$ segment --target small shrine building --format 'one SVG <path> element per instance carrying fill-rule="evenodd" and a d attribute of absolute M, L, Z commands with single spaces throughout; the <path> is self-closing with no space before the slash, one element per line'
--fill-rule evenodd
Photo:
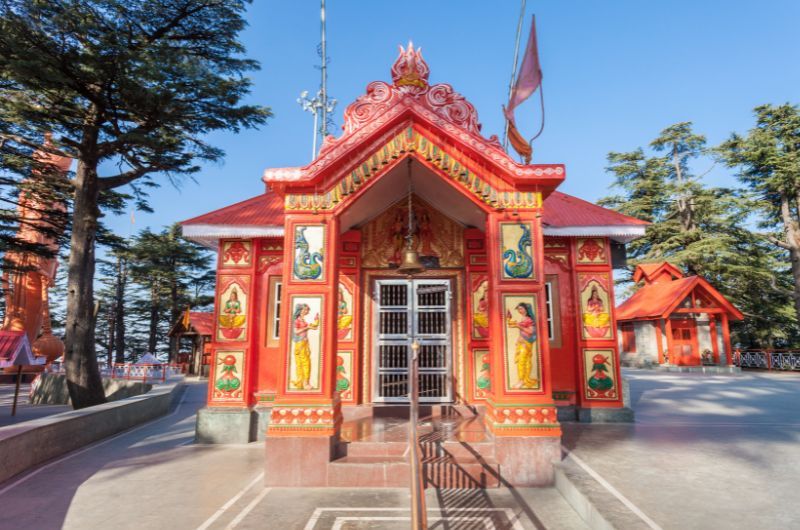
<path fill-rule="evenodd" d="M 305 167 L 268 168 L 263 175 L 265 193 L 182 223 L 185 236 L 218 250 L 215 321 L 208 405 L 198 417 L 198 435 L 202 440 L 266 437 L 268 484 L 315 486 L 336 484 L 327 469 L 342 454 L 340 434 L 343 420 L 369 417 L 371 409 L 408 406 L 408 357 L 413 344 L 419 344 L 421 401 L 427 405 L 459 405 L 482 418 L 503 477 L 511 484 L 534 485 L 552 482 L 552 462 L 560 458 L 560 417 L 602 420 L 631 418 L 623 403 L 611 267 L 627 242 L 644 234 L 646 223 L 556 191 L 566 176 L 564 164 L 519 164 L 504 152 L 496 136 L 482 137 L 476 109 L 448 84 L 429 84 L 429 69 L 418 50 L 409 45 L 391 67 L 392 82 L 375 81 L 345 110 L 342 136 L 327 136 L 316 159 Z M 411 244 L 419 253 L 426 270 L 411 278 L 398 273 L 411 217 Z"/>
<path fill-rule="evenodd" d="M 211 361 L 211 347 L 215 324 L 214 312 L 192 311 L 187 310 L 173 325 L 168 332 L 168 337 L 176 337 L 179 349 L 176 362 L 185 367 L 185 373 L 208 378 Z M 188 341 L 189 351 L 185 349 Z"/>
<path fill-rule="evenodd" d="M 623 364 L 636 366 L 661 365 L 691 366 L 712 365 L 726 366 L 732 364 L 732 352 L 729 327 L 730 320 L 743 320 L 743 315 L 725 297 L 704 279 L 698 276 L 685 276 L 679 268 L 667 262 L 639 264 L 634 271 L 633 282 L 644 282 L 643 286 L 617 308 L 617 322 L 619 329 L 620 350 Z"/>

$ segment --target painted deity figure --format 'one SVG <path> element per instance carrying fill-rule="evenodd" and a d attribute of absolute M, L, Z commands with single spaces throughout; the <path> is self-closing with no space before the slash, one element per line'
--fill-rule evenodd
<path fill-rule="evenodd" d="M 480 363 L 476 380 L 476 386 L 479 392 L 479 395 L 484 395 L 491 390 L 491 372 L 490 357 L 488 353 L 481 356 Z"/>
<path fill-rule="evenodd" d="M 488 337 L 489 333 L 489 324 L 488 305 L 489 305 L 487 297 L 488 289 L 488 282 L 483 280 L 476 293 L 479 297 L 473 316 L 473 326 L 477 337 L 482 338 Z"/>
<path fill-rule="evenodd" d="M 401 254 L 406 245 L 405 241 L 406 235 L 406 218 L 403 214 L 402 210 L 398 209 L 392 222 L 391 227 L 392 253 L 391 263 L 399 263 L 401 259 Z"/>
<path fill-rule="evenodd" d="M 350 313 L 344 291 L 340 286 L 339 291 L 338 320 L 337 321 L 337 335 L 340 340 L 345 339 L 349 334 L 352 328 L 352 323 L 353 317 Z"/>
<path fill-rule="evenodd" d="M 598 288 L 595 284 L 592 288 L 590 296 L 586 303 L 585 311 L 583 317 L 584 328 L 589 336 L 596 338 L 602 338 L 607 336 L 609 330 L 610 316 L 605 307 L 605 303 L 599 294 Z"/>
<path fill-rule="evenodd" d="M 219 317 L 219 323 L 224 337 L 230 339 L 236 339 L 242 332 L 242 328 L 246 318 L 243 314 L 242 304 L 239 299 L 237 289 L 234 285 L 230 294 L 224 304 L 222 309 L 222 313 Z"/>
<path fill-rule="evenodd" d="M 511 311 L 507 311 L 506 318 L 507 326 L 511 328 L 516 328 L 519 332 L 515 347 L 515 352 L 514 361 L 517 368 L 518 381 L 513 387 L 519 389 L 532 389 L 538 387 L 538 379 L 531 377 L 531 373 L 533 366 L 533 349 L 537 338 L 536 329 L 535 314 L 531 304 L 523 302 L 514 307 L 522 319 L 514 321 Z"/>
<path fill-rule="evenodd" d="M 425 210 L 422 210 L 419 217 L 419 237 L 421 244 L 421 248 L 420 253 L 425 256 L 430 256 L 434 254 L 432 246 L 434 236 L 432 224 L 429 213 Z"/>
<path fill-rule="evenodd" d="M 296 379 L 291 383 L 296 389 L 305 390 L 309 390 L 314 389 L 310 383 L 311 373 L 311 351 L 308 339 L 308 331 L 319 329 L 320 321 L 318 313 L 311 324 L 306 321 L 306 316 L 310 313 L 310 308 L 307 304 L 301 303 L 296 305 L 293 314 L 293 329 L 292 340 L 294 344 L 293 349 L 295 364 Z"/>

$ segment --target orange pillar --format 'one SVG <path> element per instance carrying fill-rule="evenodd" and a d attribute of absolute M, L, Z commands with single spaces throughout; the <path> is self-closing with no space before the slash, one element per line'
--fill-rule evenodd
<path fill-rule="evenodd" d="M 282 305 L 281 309 L 280 374 L 278 390 L 266 435 L 266 484 L 288 486 L 324 486 L 327 482 L 327 464 L 335 456 L 341 419 L 341 407 L 338 394 L 335 390 L 335 375 L 337 351 L 337 307 L 339 266 L 335 249 L 339 248 L 339 220 L 331 214 L 294 214 L 287 212 L 285 219 L 285 240 Z"/>
<path fill-rule="evenodd" d="M 551 373 L 543 283 L 543 243 L 539 210 L 514 212 L 492 212 L 487 217 L 487 244 L 489 272 L 492 294 L 489 308 L 491 372 L 491 394 L 487 401 L 486 422 L 496 439 L 496 453 L 505 478 L 517 486 L 551 485 L 553 478 L 553 462 L 559 460 L 561 430 L 552 394 Z M 531 238 L 528 247 L 523 240 Z"/>
<path fill-rule="evenodd" d="M 727 360 L 727 364 L 732 364 L 732 349 L 729 328 L 729 322 L 728 315 L 722 312 L 721 317 L 721 322 L 723 334 L 723 342 L 725 350 L 725 355 Z"/>

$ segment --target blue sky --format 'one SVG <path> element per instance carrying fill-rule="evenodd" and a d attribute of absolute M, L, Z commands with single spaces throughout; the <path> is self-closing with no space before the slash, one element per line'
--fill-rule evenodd
<path fill-rule="evenodd" d="M 706 135 L 710 144 L 718 144 L 733 131 L 744 132 L 753 125 L 752 108 L 760 103 L 800 103 L 799 39 L 800 2 L 791 0 L 756 2 L 732 1 L 528 1 L 525 33 L 530 15 L 536 13 L 547 117 L 544 133 L 534 144 L 534 162 L 566 164 L 567 178 L 560 190 L 592 201 L 608 194 L 611 178 L 604 170 L 608 151 L 628 151 L 647 144 L 666 126 L 681 121 L 694 121 L 696 132 Z M 431 70 L 430 82 L 448 82 L 476 106 L 486 136 L 503 133 L 500 109 L 507 94 L 520 1 L 402 1 L 328 0 L 329 94 L 340 102 L 334 114 L 337 136 L 345 106 L 363 93 L 369 81 L 390 79 L 389 69 L 397 55 L 397 45 L 412 40 L 421 48 Z M 260 176 L 264 168 L 308 164 L 311 155 L 312 117 L 295 102 L 301 90 L 318 90 L 319 2 L 255 0 L 248 13 L 249 27 L 243 36 L 249 55 L 261 62 L 262 70 L 253 74 L 254 89 L 250 101 L 270 106 L 275 116 L 261 130 L 214 134 L 209 140 L 226 151 L 225 163 L 210 166 L 176 190 L 164 178 L 162 187 L 152 192 L 153 215 L 135 211 L 135 224 L 129 214 L 106 220 L 119 235 L 130 235 L 148 226 L 153 229 L 218 208 L 263 192 Z M 538 100 L 531 99 L 516 114 L 521 129 L 531 135 L 538 126 Z M 736 182 L 728 170 L 717 167 L 705 178 L 713 185 L 733 186 Z M 702 174 L 712 163 L 701 160 L 695 170 Z"/>

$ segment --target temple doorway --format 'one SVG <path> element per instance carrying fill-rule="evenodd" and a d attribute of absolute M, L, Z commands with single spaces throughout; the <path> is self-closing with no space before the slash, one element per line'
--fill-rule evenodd
<path fill-rule="evenodd" d="M 450 279 L 420 279 L 414 280 L 392 279 L 375 280 L 373 330 L 374 402 L 385 403 L 408 403 L 409 368 L 411 364 L 412 344 L 419 343 L 419 381 L 420 401 L 426 403 L 450 403 L 453 399 L 452 362 L 452 284 Z"/>

